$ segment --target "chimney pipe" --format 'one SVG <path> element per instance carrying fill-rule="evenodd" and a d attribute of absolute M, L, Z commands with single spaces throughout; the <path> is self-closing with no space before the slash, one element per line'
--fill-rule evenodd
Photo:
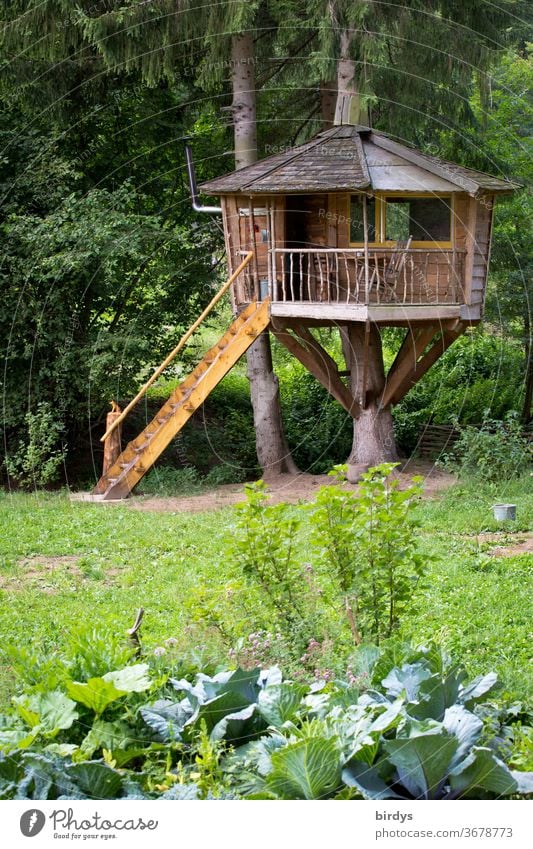
<path fill-rule="evenodd" d="M 185 140 L 185 152 L 188 176 L 193 210 L 200 213 L 218 214 L 222 214 L 222 208 L 215 206 L 204 206 L 199 203 L 195 172 L 191 148 L 189 142 Z"/>

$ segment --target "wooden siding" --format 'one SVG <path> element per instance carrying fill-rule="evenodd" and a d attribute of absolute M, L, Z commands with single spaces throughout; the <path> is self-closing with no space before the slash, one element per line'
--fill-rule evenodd
<path fill-rule="evenodd" d="M 229 271 L 233 271 L 245 252 L 251 249 L 255 251 L 255 261 L 236 286 L 235 299 L 240 305 L 258 296 L 259 281 L 271 278 L 273 268 L 268 248 L 272 244 L 277 250 L 294 246 L 339 249 L 350 248 L 349 192 L 301 196 L 258 196 L 253 199 L 253 217 L 249 213 L 251 199 L 246 194 L 222 197 L 223 220 Z M 457 256 L 450 265 L 450 251 L 438 249 L 414 252 L 409 257 L 410 279 L 414 279 L 414 286 L 409 283 L 410 303 L 464 303 L 479 309 L 483 306 L 490 247 L 493 195 L 486 195 L 479 201 L 463 193 L 454 196 L 453 249 Z M 288 261 L 278 252 L 275 256 L 275 279 L 280 282 L 287 270 L 283 263 Z M 374 252 L 379 255 L 379 247 L 369 246 L 370 261 Z M 341 264 L 339 275 L 341 286 L 344 271 Z M 451 274 L 451 267 L 456 267 L 456 275 Z"/>
<path fill-rule="evenodd" d="M 477 201 L 477 210 L 471 286 L 472 305 L 478 305 L 482 307 L 484 303 L 487 276 L 490 257 L 490 247 L 494 196 L 488 195 Z"/>

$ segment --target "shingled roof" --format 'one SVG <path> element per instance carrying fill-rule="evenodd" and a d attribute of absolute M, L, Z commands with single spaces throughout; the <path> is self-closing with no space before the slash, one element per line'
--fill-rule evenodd
<path fill-rule="evenodd" d="M 467 192 L 473 196 L 486 192 L 510 192 L 520 187 L 509 180 L 503 180 L 420 152 L 396 141 L 384 134 L 363 126 L 345 125 L 321 132 L 308 142 L 272 155 L 250 166 L 201 184 L 200 188 L 204 193 L 218 195 L 238 193 L 254 194 L 318 193 L 323 192 L 368 190 L 391 191 L 432 191 Z"/>

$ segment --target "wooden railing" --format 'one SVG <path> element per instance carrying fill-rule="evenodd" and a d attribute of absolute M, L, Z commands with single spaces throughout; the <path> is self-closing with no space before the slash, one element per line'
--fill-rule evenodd
<path fill-rule="evenodd" d="M 392 248 L 370 248 L 366 263 L 364 249 L 332 249 L 328 248 L 284 249 L 271 250 L 272 260 L 269 267 L 269 293 L 273 302 L 305 301 L 309 302 L 369 304 L 373 303 L 406 304 L 456 304 L 464 302 L 464 251 L 439 249 L 429 250 L 415 248 L 405 251 L 399 263 L 398 249 Z"/>

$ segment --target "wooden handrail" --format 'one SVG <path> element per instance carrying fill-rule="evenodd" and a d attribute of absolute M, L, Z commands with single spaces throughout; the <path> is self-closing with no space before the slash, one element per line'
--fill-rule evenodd
<path fill-rule="evenodd" d="M 119 417 L 117 417 L 101 439 L 103 443 L 146 393 L 148 389 L 157 379 L 184 346 L 189 339 L 213 308 L 228 290 L 235 280 L 249 263 L 253 257 L 253 251 L 249 251 L 246 255 L 244 259 L 226 282 L 217 293 L 199 317 L 183 336 L 178 344 L 155 371 L 130 403 L 125 408 Z"/>

